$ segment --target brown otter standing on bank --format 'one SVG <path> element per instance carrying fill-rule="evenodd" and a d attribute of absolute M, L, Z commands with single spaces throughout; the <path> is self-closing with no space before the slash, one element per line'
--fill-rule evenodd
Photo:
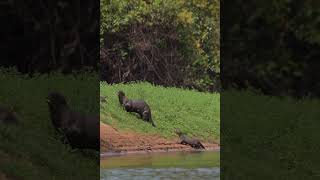
<path fill-rule="evenodd" d="M 199 140 L 192 138 L 187 137 L 186 135 L 181 132 L 181 130 L 177 129 L 176 128 L 175 132 L 180 138 L 181 142 L 180 143 L 185 145 L 189 145 L 194 148 L 197 149 L 205 149 L 205 148 L 201 143 Z"/>
<path fill-rule="evenodd" d="M 153 127 L 156 127 L 152 119 L 151 115 L 151 111 L 149 105 L 143 100 L 129 100 L 125 95 L 123 91 L 119 91 L 118 94 L 119 101 L 120 105 L 124 107 L 127 112 L 134 112 L 138 113 L 143 120 L 152 124 Z"/>

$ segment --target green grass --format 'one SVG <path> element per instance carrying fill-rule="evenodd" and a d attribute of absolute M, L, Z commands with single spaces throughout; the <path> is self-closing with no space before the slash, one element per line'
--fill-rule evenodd
<path fill-rule="evenodd" d="M 184 132 L 191 136 L 194 136 L 200 139 L 211 141 L 219 141 L 220 137 L 220 95 L 216 93 L 204 93 L 176 88 L 167 88 L 159 86 L 154 86 L 148 83 L 141 83 L 121 84 L 109 85 L 102 82 L 100 85 L 100 94 L 107 97 L 107 103 L 101 105 L 100 110 L 101 120 L 104 122 L 124 131 L 132 131 L 160 135 L 166 138 L 178 137 L 174 133 L 174 128 L 179 128 Z M 153 128 L 150 123 L 145 123 L 136 114 L 126 112 L 119 104 L 117 93 L 119 90 L 123 90 L 129 99 L 143 99 L 150 105 L 153 120 L 157 127 Z"/>
<path fill-rule="evenodd" d="M 84 179 L 99 178 L 99 171 L 98 156 L 94 153 L 90 152 L 85 154 L 79 151 L 72 150 L 70 146 L 62 143 L 59 139 L 54 138 L 54 130 L 51 124 L 47 105 L 45 101 L 47 94 L 53 90 L 61 91 L 67 98 L 67 100 L 73 109 L 89 114 L 98 113 L 99 109 L 97 104 L 99 91 L 98 82 L 98 76 L 93 73 L 83 73 L 75 75 L 64 76 L 58 73 L 49 76 L 45 75 L 37 75 L 32 78 L 10 71 L 4 69 L 0 69 L 0 80 L 1 84 L 0 93 L 0 105 L 14 106 L 17 112 L 20 123 L 18 126 L 7 127 L 2 124 L 0 128 L 0 172 L 13 179 L 23 179 L 27 180 L 42 179 Z"/>
<path fill-rule="evenodd" d="M 226 170 L 224 174 L 224 179 L 314 179 L 318 179 L 320 175 L 320 158 L 319 154 L 320 146 L 319 142 L 320 136 L 319 132 L 320 122 L 320 99 L 307 99 L 297 100 L 290 98 L 280 98 L 260 95 L 246 91 L 239 92 L 235 91 L 228 91 L 221 95 L 223 100 L 221 105 L 223 120 L 221 132 L 222 134 L 222 151 L 223 155 L 221 161 L 222 168 Z"/>

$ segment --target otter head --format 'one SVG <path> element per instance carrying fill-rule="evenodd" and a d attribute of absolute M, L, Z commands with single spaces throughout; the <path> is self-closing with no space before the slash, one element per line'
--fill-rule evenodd
<path fill-rule="evenodd" d="M 125 93 L 122 91 L 118 91 L 118 96 L 120 104 L 123 105 L 123 100 L 125 96 Z"/>
<path fill-rule="evenodd" d="M 126 94 L 122 91 L 118 91 L 118 96 L 120 97 L 124 97 L 125 95 Z"/>

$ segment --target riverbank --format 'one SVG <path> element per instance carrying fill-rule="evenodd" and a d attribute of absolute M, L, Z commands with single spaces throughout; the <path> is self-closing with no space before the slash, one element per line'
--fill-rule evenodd
<path fill-rule="evenodd" d="M 220 149 L 219 144 L 212 142 L 202 142 L 206 149 L 204 150 L 196 150 L 187 145 L 178 144 L 180 143 L 178 138 L 171 139 L 167 139 L 155 134 L 148 134 L 132 132 L 126 132 L 120 131 L 113 127 L 109 125 L 104 123 L 100 123 L 100 144 L 101 156 L 106 156 L 128 154 L 148 153 L 159 152 L 192 151 L 216 151 Z"/>
<path fill-rule="evenodd" d="M 214 151 L 219 149 L 220 135 L 220 93 L 207 93 L 177 88 L 157 86 L 146 82 L 131 83 L 123 84 L 115 84 L 111 85 L 104 82 L 100 82 L 100 96 L 105 98 L 107 101 L 101 101 L 100 106 L 100 119 L 102 124 L 100 128 L 101 132 L 101 151 L 104 155 L 125 154 L 139 153 L 162 152 L 189 151 L 194 151 L 196 150 L 187 145 L 180 144 L 180 138 L 173 132 L 178 129 L 190 137 L 194 137 L 200 140 L 208 151 Z M 136 113 L 129 113 L 120 106 L 117 94 L 121 89 L 130 99 L 142 99 L 146 101 L 150 107 L 152 112 L 152 118 L 157 128 L 152 127 L 150 123 L 143 122 Z"/>

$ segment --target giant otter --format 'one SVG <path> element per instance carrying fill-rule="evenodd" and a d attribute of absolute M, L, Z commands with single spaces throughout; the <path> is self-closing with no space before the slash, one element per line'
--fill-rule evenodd
<path fill-rule="evenodd" d="M 64 96 L 56 92 L 48 94 L 47 101 L 49 108 L 51 120 L 53 125 L 56 130 L 60 130 L 65 136 L 67 140 L 70 144 L 72 148 L 87 149 L 93 149 L 99 151 L 100 149 L 100 132 L 99 134 L 100 127 L 99 122 L 99 117 L 90 117 L 71 110 L 66 101 Z"/>
<path fill-rule="evenodd" d="M 194 148 L 197 149 L 205 149 L 205 148 L 201 143 L 199 140 L 192 138 L 187 137 L 186 135 L 181 132 L 181 130 L 177 129 L 176 128 L 175 132 L 179 137 L 181 141 L 180 143 L 185 145 L 189 145 Z"/>
<path fill-rule="evenodd" d="M 153 127 L 156 127 L 152 119 L 151 112 L 151 110 L 148 104 L 143 100 L 129 100 L 125 95 L 123 91 L 119 91 L 118 94 L 119 101 L 120 105 L 124 107 L 127 112 L 133 112 L 138 113 L 143 120 L 152 124 Z"/>

